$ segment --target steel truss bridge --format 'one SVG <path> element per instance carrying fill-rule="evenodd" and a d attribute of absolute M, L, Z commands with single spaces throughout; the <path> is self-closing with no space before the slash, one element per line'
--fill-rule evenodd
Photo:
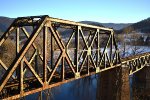
<path fill-rule="evenodd" d="M 113 29 L 84 24 L 66 20 L 52 18 L 46 15 L 47 16 L 40 16 L 22 17 L 16 18 L 13 22 L 3 35 L 1 36 L 0 41 L 0 47 L 3 48 L 7 44 L 6 41 L 10 41 L 9 37 L 12 36 L 14 37 L 13 42 L 13 46 L 10 50 L 13 56 L 10 58 L 14 60 L 8 61 L 6 57 L 2 56 L 0 59 L 0 66 L 2 72 L 0 78 L 0 99 L 15 99 L 23 97 L 27 95 L 42 91 L 71 81 L 104 71 L 109 70 L 113 68 L 118 67 L 129 66 L 129 74 L 132 74 L 138 71 L 150 63 L 150 53 L 145 53 L 134 56 L 124 58 L 120 58 L 118 49 L 115 38 Z M 1 49 L 0 53 L 1 52 L 7 54 L 7 50 Z M 23 37 L 23 39 L 20 38 Z"/>

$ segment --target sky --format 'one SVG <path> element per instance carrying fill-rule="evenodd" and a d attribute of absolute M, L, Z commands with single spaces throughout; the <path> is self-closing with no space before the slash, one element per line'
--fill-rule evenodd
<path fill-rule="evenodd" d="M 1 0 L 0 3 L 0 16 L 4 16 L 13 18 L 25 16 L 45 15 L 49 15 L 51 17 L 69 20 L 76 21 L 93 21 L 105 23 L 111 22 L 114 23 L 134 23 L 147 18 L 150 17 L 150 0 Z"/>

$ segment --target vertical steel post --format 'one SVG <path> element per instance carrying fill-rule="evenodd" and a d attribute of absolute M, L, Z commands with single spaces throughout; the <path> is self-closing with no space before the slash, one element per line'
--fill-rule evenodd
<path fill-rule="evenodd" d="M 106 52 L 104 52 L 104 66 L 106 69 Z"/>
<path fill-rule="evenodd" d="M 23 69 L 24 60 L 22 59 L 20 66 L 20 94 L 23 95 L 23 87 L 24 89 L 23 84 L 23 80 L 24 76 L 23 78 L 24 74 Z"/>
<path fill-rule="evenodd" d="M 100 58 L 100 36 L 99 38 L 100 31 L 101 30 L 97 29 L 97 33 L 98 31 L 97 36 L 97 53 L 96 66 L 96 72 L 97 74 L 100 70 L 99 64 Z"/>
<path fill-rule="evenodd" d="M 111 39 L 110 43 L 111 41 L 110 46 L 110 57 L 109 55 L 110 59 L 110 64 L 112 64 L 112 54 L 113 44 L 113 40 L 112 35 L 113 37 L 113 32 L 111 30 Z"/>
<path fill-rule="evenodd" d="M 90 55 L 87 55 L 87 73 L 89 74 L 90 63 L 90 59 L 89 61 L 90 58 Z"/>
<path fill-rule="evenodd" d="M 52 70 L 53 66 L 54 58 L 53 60 L 54 54 L 54 38 L 52 32 L 51 34 L 51 41 L 50 39 L 51 43 L 51 68 Z"/>
<path fill-rule="evenodd" d="M 61 77 L 63 81 L 65 77 L 65 57 L 62 57 L 62 64 L 61 73 Z"/>
<path fill-rule="evenodd" d="M 43 31 L 43 82 L 46 83 L 47 81 L 47 28 L 48 27 L 44 26 Z"/>
<path fill-rule="evenodd" d="M 116 63 L 120 63 L 121 62 L 119 54 L 119 52 L 116 41 L 113 33 L 112 38 L 113 36 L 113 42 L 115 47 L 116 53 Z"/>
<path fill-rule="evenodd" d="M 79 77 L 79 63 L 78 59 L 79 45 L 79 34 L 81 27 L 82 26 L 77 26 L 77 31 L 75 35 L 75 41 L 76 49 L 75 54 L 75 58 L 76 72 L 75 78 L 76 76 L 76 78 Z"/>
<path fill-rule="evenodd" d="M 20 33 L 19 32 L 19 26 L 16 30 L 16 58 L 18 56 L 19 50 L 20 49 L 19 46 L 19 40 L 20 42 L 19 37 Z M 19 80 L 20 73 L 19 75 L 20 71 L 19 70 L 21 69 L 17 68 L 16 69 L 16 76 Z"/>
<path fill-rule="evenodd" d="M 16 56 L 19 52 L 19 28 L 17 28 L 16 31 Z"/>
<path fill-rule="evenodd" d="M 35 61 L 35 70 L 37 73 L 38 74 L 39 74 L 39 70 L 38 61 L 38 51 L 36 49 Z"/>
<path fill-rule="evenodd" d="M 99 43 L 100 45 L 99 41 L 100 43 L 99 38 L 99 30 L 97 30 L 98 34 L 97 32 L 97 68 L 98 66 L 99 61 L 100 57 L 99 59 L 100 52 L 99 54 L 100 50 L 100 46 Z"/>

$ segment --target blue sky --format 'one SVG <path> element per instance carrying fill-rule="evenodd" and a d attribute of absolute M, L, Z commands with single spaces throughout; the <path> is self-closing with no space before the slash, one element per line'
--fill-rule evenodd
<path fill-rule="evenodd" d="M 91 21 L 104 22 L 124 23 L 130 23 L 137 22 L 143 19 L 150 17 L 150 0 L 1 0 L 0 3 L 0 16 L 4 16 L 16 18 L 15 17 L 27 16 L 44 15 L 48 15 L 52 17 L 70 20 L 77 21 L 82 21 L 87 20 Z"/>

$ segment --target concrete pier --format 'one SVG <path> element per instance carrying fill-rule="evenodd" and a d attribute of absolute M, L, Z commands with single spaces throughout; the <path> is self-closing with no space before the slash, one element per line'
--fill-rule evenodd
<path fill-rule="evenodd" d="M 99 80 L 97 88 L 98 88 L 97 91 L 97 100 L 130 100 L 130 93 L 129 78 L 129 72 L 127 67 L 125 68 L 118 67 L 116 68 L 115 68 L 111 70 L 106 71 L 101 73 L 100 74 Z"/>
<path fill-rule="evenodd" d="M 134 74 L 133 73 L 132 82 L 132 92 L 133 90 L 132 94 L 133 100 L 140 100 L 138 99 L 143 100 L 149 100 L 150 98 L 149 94 L 150 96 L 150 66 L 145 66 L 143 69 Z"/>

